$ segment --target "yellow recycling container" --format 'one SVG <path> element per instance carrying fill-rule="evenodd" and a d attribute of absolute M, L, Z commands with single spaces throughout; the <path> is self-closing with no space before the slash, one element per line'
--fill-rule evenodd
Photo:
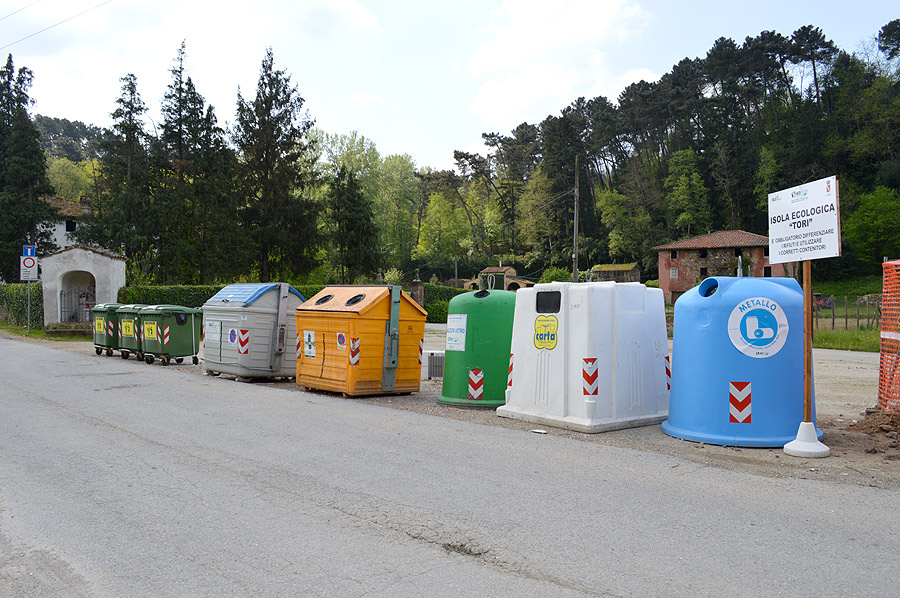
<path fill-rule="evenodd" d="M 411 393 L 420 389 L 421 351 L 427 312 L 397 285 L 376 286 L 328 286 L 295 309 L 298 353 L 296 383 L 303 387 L 342 393 L 347 396 Z"/>

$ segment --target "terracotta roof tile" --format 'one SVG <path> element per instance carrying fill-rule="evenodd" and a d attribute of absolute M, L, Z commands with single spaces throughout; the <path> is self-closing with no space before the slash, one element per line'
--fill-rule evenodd
<path fill-rule="evenodd" d="M 728 231 L 721 231 L 653 247 L 654 251 L 682 249 L 704 249 L 750 247 L 764 247 L 769 245 L 768 237 L 740 230 L 730 230 Z"/>

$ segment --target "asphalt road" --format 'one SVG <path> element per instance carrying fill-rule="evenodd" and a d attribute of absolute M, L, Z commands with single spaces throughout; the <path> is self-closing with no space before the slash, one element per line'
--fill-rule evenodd
<path fill-rule="evenodd" d="M 62 351 L 23 341 L 0 339 L 0 596 L 112 596 L 391 596 L 888 596 L 900 588 L 900 492 L 803 479 L 776 479 L 714 468 L 668 456 L 383 408 L 356 400 L 242 384 L 154 365 Z"/>

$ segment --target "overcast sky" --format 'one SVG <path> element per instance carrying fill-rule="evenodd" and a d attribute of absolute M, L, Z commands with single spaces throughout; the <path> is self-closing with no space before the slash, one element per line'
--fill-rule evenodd
<path fill-rule="evenodd" d="M 727 36 L 738 42 L 769 28 L 787 36 L 806 23 L 817 26 L 842 49 L 858 52 L 888 22 L 900 16 L 898 0 L 804 1 L 537 0 L 293 0 L 0 0 L 0 46 L 4 55 L 11 52 L 16 66 L 26 66 L 34 72 L 32 113 L 108 126 L 124 74 L 134 73 L 151 119 L 160 122 L 160 101 L 171 78 L 169 71 L 182 39 L 186 42 L 186 69 L 200 94 L 213 106 L 223 127 L 234 120 L 237 90 L 252 99 L 265 48 L 272 46 L 277 67 L 289 71 L 318 127 L 335 134 L 356 131 L 373 141 L 382 155 L 408 153 L 420 167 L 450 168 L 454 149 L 483 152 L 481 132 L 508 132 L 522 122 L 537 123 L 581 96 L 605 95 L 613 101 L 630 82 L 656 79 L 684 57 L 703 57 L 718 37 Z"/>

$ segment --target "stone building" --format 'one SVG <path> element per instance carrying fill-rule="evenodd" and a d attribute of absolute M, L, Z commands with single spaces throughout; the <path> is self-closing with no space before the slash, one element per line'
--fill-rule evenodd
<path fill-rule="evenodd" d="M 125 257 L 102 249 L 84 246 L 74 246 L 67 249 L 42 257 L 40 261 L 44 309 L 44 326 L 57 322 L 91 322 L 91 310 L 97 303 L 111 303 L 116 302 L 119 289 L 125 285 L 126 277 Z"/>
<path fill-rule="evenodd" d="M 595 265 L 591 270 L 592 280 L 603 281 L 626 282 L 640 282 L 640 269 L 637 262 L 623 264 L 607 264 Z"/>
<path fill-rule="evenodd" d="M 769 237 L 738 230 L 716 232 L 655 247 L 652 249 L 658 252 L 659 276 L 659 287 L 663 291 L 666 302 L 672 304 L 682 294 L 706 278 L 712 276 L 736 276 L 739 259 L 745 276 L 762 277 L 773 277 L 796 276 L 796 263 L 769 264 Z"/>

